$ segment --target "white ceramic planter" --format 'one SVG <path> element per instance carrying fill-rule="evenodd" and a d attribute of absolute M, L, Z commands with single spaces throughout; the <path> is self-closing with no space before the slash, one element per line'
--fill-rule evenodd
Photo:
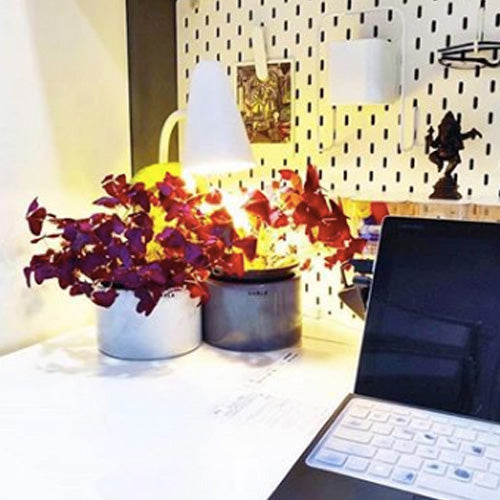
<path fill-rule="evenodd" d="M 120 290 L 119 295 L 113 305 L 109 308 L 98 307 L 98 330 L 97 334 L 99 350 L 103 353 L 116 358 L 135 360 L 149 360 L 162 359 L 177 356 L 194 350 L 201 343 L 201 307 L 197 307 L 197 301 L 191 298 L 187 290 L 181 290 L 169 292 L 162 298 L 151 314 L 147 317 L 136 312 L 137 299 L 131 291 Z"/>

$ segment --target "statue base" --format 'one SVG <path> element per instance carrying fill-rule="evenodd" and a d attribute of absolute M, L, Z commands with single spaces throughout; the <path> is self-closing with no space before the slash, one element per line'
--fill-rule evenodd
<path fill-rule="evenodd" d="M 451 176 L 445 175 L 440 178 L 434 186 L 434 192 L 428 197 L 431 199 L 446 199 L 457 200 L 462 198 L 461 194 L 458 192 L 457 175 Z"/>

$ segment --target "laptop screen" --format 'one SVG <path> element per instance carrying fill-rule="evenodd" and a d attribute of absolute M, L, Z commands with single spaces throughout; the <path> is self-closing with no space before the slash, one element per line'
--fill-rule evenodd
<path fill-rule="evenodd" d="M 367 317 L 356 385 L 356 393 L 373 397 L 493 420 L 500 421 L 500 224 L 388 217 L 384 222 Z"/>

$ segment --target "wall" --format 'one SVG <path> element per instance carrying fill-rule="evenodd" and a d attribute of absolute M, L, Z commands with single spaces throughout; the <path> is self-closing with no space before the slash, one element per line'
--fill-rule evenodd
<path fill-rule="evenodd" d="M 60 215 L 77 216 L 87 214 L 99 191 L 99 183 L 106 173 L 130 172 L 125 0 L 1 0 L 0 5 L 0 29 L 2 36 L 0 47 L 0 256 L 0 353 L 16 348 L 60 331 L 93 321 L 94 308 L 84 299 L 71 299 L 55 286 L 45 285 L 28 290 L 25 286 L 21 270 L 30 257 L 29 236 L 23 217 L 27 206 L 36 195 L 52 211 Z"/>
<path fill-rule="evenodd" d="M 129 55 L 130 108 L 132 143 L 132 164 L 134 171 L 158 161 L 159 138 L 163 124 L 168 115 L 177 109 L 176 37 L 175 2 L 162 0 L 127 0 L 127 23 Z M 169 161 L 176 161 L 178 157 L 177 140 L 177 128 L 175 128 L 170 142 Z"/>
<path fill-rule="evenodd" d="M 250 35 L 254 26 L 263 25 L 269 59 L 292 59 L 295 72 L 294 87 L 295 106 L 293 141 L 288 145 L 253 145 L 258 167 L 243 173 L 217 180 L 224 189 L 240 185 L 256 187 L 275 178 L 282 167 L 303 169 L 309 160 L 318 166 L 323 184 L 336 196 L 354 195 L 364 199 L 426 200 L 440 175 L 427 157 L 424 144 L 429 125 L 436 127 L 448 109 L 461 115 L 464 131 L 476 126 L 483 134 L 483 139 L 467 142 L 458 171 L 460 189 L 466 202 L 498 204 L 500 183 L 498 132 L 500 101 L 497 94 L 500 83 L 499 68 L 487 68 L 475 71 L 449 70 L 438 64 L 438 50 L 445 45 L 473 41 L 477 30 L 479 0 L 199 0 L 177 0 L 179 108 L 186 102 L 190 71 L 199 59 L 218 59 L 225 67 L 233 80 L 238 62 L 252 62 L 253 56 Z M 416 109 L 415 146 L 402 152 L 398 147 L 399 137 L 400 101 L 384 106 L 338 106 L 337 142 L 332 149 L 320 155 L 319 143 L 329 144 L 332 133 L 332 111 L 326 90 L 325 48 L 327 41 L 374 37 L 401 40 L 401 24 L 398 16 L 389 8 L 400 8 L 406 24 L 406 38 L 403 44 L 406 66 L 404 80 L 407 90 L 406 106 L 406 146 L 411 140 L 413 113 Z M 316 316 L 333 315 L 349 320 L 336 298 L 339 281 L 338 272 L 327 272 L 320 266 L 304 276 L 304 309 Z M 497 0 L 486 0 L 484 31 L 486 40 L 500 40 L 500 6 Z M 328 15 L 378 8 L 387 8 L 377 13 L 347 17 Z M 319 135 L 316 124 L 321 121 L 323 125 Z"/>

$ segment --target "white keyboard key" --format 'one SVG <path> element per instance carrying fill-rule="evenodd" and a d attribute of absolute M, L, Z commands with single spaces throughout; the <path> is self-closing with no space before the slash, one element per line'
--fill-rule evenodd
<path fill-rule="evenodd" d="M 470 421 L 466 419 L 462 418 L 454 418 L 453 421 L 453 425 L 456 427 L 465 428 L 469 428 L 470 426 Z"/>
<path fill-rule="evenodd" d="M 493 460 L 500 461 L 500 448 L 488 448 L 486 451 L 485 456 Z"/>
<path fill-rule="evenodd" d="M 396 406 L 392 409 L 392 413 L 399 415 L 401 415 L 408 416 L 410 413 L 409 408 L 402 406 Z"/>
<path fill-rule="evenodd" d="M 378 448 L 381 448 L 390 449 L 393 447 L 394 443 L 394 439 L 390 437 L 377 435 L 373 438 L 372 445 Z"/>
<path fill-rule="evenodd" d="M 488 460 L 483 457 L 469 456 L 465 456 L 464 466 L 469 468 L 481 471 L 485 471 L 488 470 L 489 464 L 489 460 Z"/>
<path fill-rule="evenodd" d="M 315 458 L 332 466 L 336 467 L 340 467 L 344 464 L 347 459 L 347 455 L 333 451 L 323 448 L 316 454 Z"/>
<path fill-rule="evenodd" d="M 393 436 L 398 439 L 409 440 L 413 440 L 414 436 L 415 438 L 415 434 L 414 432 L 407 429 L 401 428 L 395 428 L 394 433 L 393 431 Z"/>
<path fill-rule="evenodd" d="M 483 422 L 479 422 L 473 421 L 471 427 L 474 430 L 485 432 L 489 432 L 492 430 L 492 426 L 489 424 Z"/>
<path fill-rule="evenodd" d="M 387 412 L 376 410 L 372 410 L 369 415 L 369 419 L 373 421 L 380 422 L 386 422 L 389 418 L 389 413 Z"/>
<path fill-rule="evenodd" d="M 397 462 L 400 456 L 398 453 L 392 450 L 390 450 L 382 449 L 377 452 L 374 459 L 385 463 L 394 464 Z"/>
<path fill-rule="evenodd" d="M 400 452 L 400 453 L 413 454 L 415 451 L 417 445 L 413 442 L 411 441 L 397 440 L 395 444 L 394 445 L 394 450 Z"/>
<path fill-rule="evenodd" d="M 374 423 L 371 428 L 371 431 L 378 434 L 385 435 L 389 435 L 393 432 L 394 427 L 388 424 L 382 423 Z"/>
<path fill-rule="evenodd" d="M 495 435 L 492 433 L 488 433 L 480 432 L 478 436 L 477 441 L 482 444 L 498 447 L 500 446 L 500 436 Z"/>
<path fill-rule="evenodd" d="M 471 481 L 473 476 L 473 471 L 464 467 L 454 467 L 456 468 L 451 467 L 448 475 L 452 478 L 460 481 L 467 482 Z"/>
<path fill-rule="evenodd" d="M 415 437 L 415 442 L 422 444 L 432 445 L 436 443 L 437 441 L 437 435 L 433 433 L 425 432 L 427 433 L 417 433 Z"/>
<path fill-rule="evenodd" d="M 398 462 L 398 466 L 405 468 L 415 469 L 418 470 L 422 467 L 423 459 L 416 456 L 410 455 L 403 455 Z"/>
<path fill-rule="evenodd" d="M 355 429 L 362 430 L 368 430 L 372 424 L 368 421 L 353 417 L 348 417 L 342 421 L 342 425 L 348 427 Z"/>
<path fill-rule="evenodd" d="M 360 431 L 346 427 L 341 426 L 333 431 L 333 436 L 355 442 L 360 443 L 366 444 L 370 442 L 372 438 L 372 434 L 370 432 Z"/>
<path fill-rule="evenodd" d="M 443 449 L 452 450 L 458 450 L 460 446 L 460 442 L 458 439 L 450 437 L 440 437 L 437 442 L 437 446 Z"/>
<path fill-rule="evenodd" d="M 406 426 L 410 423 L 410 418 L 407 416 L 395 414 L 396 415 L 391 415 L 390 420 L 389 418 L 389 423 L 396 426 Z"/>
<path fill-rule="evenodd" d="M 459 428 L 458 427 L 455 431 L 454 436 L 459 439 L 469 441 L 475 441 L 477 436 L 477 433 L 469 429 Z"/>
<path fill-rule="evenodd" d="M 477 443 L 464 443 L 462 446 L 462 451 L 467 454 L 475 456 L 482 456 L 485 452 L 485 448 L 484 446 Z M 493 453 L 496 449 L 490 449 Z M 500 454 L 498 459 L 500 460 Z M 490 457 L 488 458 L 492 458 L 494 457 Z"/>
<path fill-rule="evenodd" d="M 450 426 L 450 425 L 438 423 L 435 423 L 432 427 L 433 432 L 440 435 L 445 436 L 451 436 L 453 432 L 453 427 Z"/>
<path fill-rule="evenodd" d="M 393 469 L 394 468 L 389 465 L 380 463 L 372 463 L 368 469 L 368 473 L 375 476 L 387 478 L 391 475 Z"/>
<path fill-rule="evenodd" d="M 423 470 L 428 473 L 441 476 L 445 474 L 448 467 L 444 464 L 440 462 L 432 460 L 427 460 L 424 464 Z"/>
<path fill-rule="evenodd" d="M 463 463 L 464 459 L 463 455 L 460 453 L 455 451 L 443 450 L 439 455 L 439 460 L 447 464 L 454 465 L 460 465 Z"/>
<path fill-rule="evenodd" d="M 491 462 L 490 465 L 490 472 L 500 476 L 500 462 Z"/>
<path fill-rule="evenodd" d="M 376 449 L 371 446 L 361 444 L 353 443 L 344 440 L 338 439 L 332 437 L 327 441 L 325 446 L 328 448 L 339 452 L 357 456 L 367 458 L 371 458 L 376 454 Z"/>
<path fill-rule="evenodd" d="M 392 477 L 393 481 L 404 484 L 408 485 L 413 484 L 418 474 L 414 471 L 399 467 L 395 469 Z"/>
<path fill-rule="evenodd" d="M 412 420 L 409 425 L 410 428 L 419 431 L 425 431 L 429 430 L 431 426 L 431 422 L 419 419 L 412 419 Z"/>
<path fill-rule="evenodd" d="M 431 415 L 431 420 L 434 422 L 443 424 L 447 424 L 450 420 L 450 418 L 443 415 L 438 414 L 435 414 Z"/>
<path fill-rule="evenodd" d="M 473 484 L 435 476 L 421 472 L 418 476 L 415 484 L 424 490 L 430 491 L 440 494 L 443 498 L 456 497 L 461 499 L 476 500 L 498 500 L 498 491 L 490 490 L 484 488 L 478 491 L 479 487 Z"/>
<path fill-rule="evenodd" d="M 487 488 L 493 489 L 497 489 L 499 485 L 499 480 L 498 476 L 492 474 L 477 472 L 474 476 L 474 482 L 480 486 Z"/>
<path fill-rule="evenodd" d="M 423 420 L 427 420 L 430 419 L 431 414 L 429 412 L 425 411 L 418 410 L 412 409 L 411 413 L 411 417 L 414 418 L 418 418 Z"/>
<path fill-rule="evenodd" d="M 436 448 L 425 446 L 421 446 L 421 445 L 417 447 L 416 454 L 421 457 L 431 459 L 435 459 L 437 458 L 439 454 L 439 450 Z"/>
<path fill-rule="evenodd" d="M 353 406 L 355 407 L 349 409 L 349 415 L 357 418 L 364 419 L 368 416 L 370 412 L 369 408 L 368 408 L 361 406 Z"/>
<path fill-rule="evenodd" d="M 353 456 L 348 458 L 346 463 L 345 464 L 345 468 L 352 471 L 359 472 L 363 472 L 368 468 L 369 462 L 369 461 L 363 458 Z"/>

